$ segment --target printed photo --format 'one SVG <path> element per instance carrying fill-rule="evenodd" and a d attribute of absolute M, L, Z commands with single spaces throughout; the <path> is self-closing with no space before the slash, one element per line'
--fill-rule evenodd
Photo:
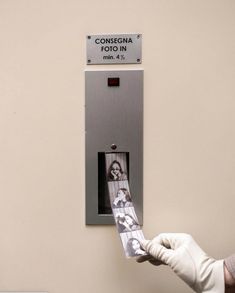
<path fill-rule="evenodd" d="M 140 240 L 144 239 L 143 233 L 141 229 L 136 215 L 131 196 L 129 187 L 129 183 L 127 179 L 127 153 L 105 153 L 106 163 L 106 176 L 108 183 L 108 190 L 111 206 L 116 224 L 123 246 L 125 253 L 126 257 L 133 257 L 137 256 L 146 255 L 145 251 L 141 247 Z"/>
<path fill-rule="evenodd" d="M 108 187 L 110 198 L 111 205 L 113 209 L 115 208 L 119 208 L 132 207 L 133 205 L 129 188 L 129 185 L 127 180 L 123 181 L 117 181 L 108 182 Z"/>
<path fill-rule="evenodd" d="M 107 180 L 110 181 L 117 181 L 126 180 L 128 179 L 127 174 L 127 164 L 126 153 L 109 153 L 111 154 L 106 154 L 106 166 Z"/>
<path fill-rule="evenodd" d="M 140 229 L 140 226 L 138 222 L 137 216 L 136 216 L 134 208 L 120 208 L 118 209 L 113 209 L 113 212 L 118 231 L 120 233 L 128 232 L 138 230 Z"/>
<path fill-rule="evenodd" d="M 137 256 L 146 255 L 146 253 L 141 247 L 140 240 L 144 240 L 144 236 L 142 230 L 136 230 L 138 231 L 124 233 L 120 234 L 121 239 L 125 253 L 126 256 L 129 257 L 133 257 Z"/>

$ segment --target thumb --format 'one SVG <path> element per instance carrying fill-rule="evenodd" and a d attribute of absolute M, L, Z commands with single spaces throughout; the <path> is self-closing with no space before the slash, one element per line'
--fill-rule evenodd
<path fill-rule="evenodd" d="M 138 241 L 140 242 L 142 248 L 143 248 L 145 251 L 148 244 L 150 241 L 151 240 L 142 239 Z"/>
<path fill-rule="evenodd" d="M 169 265 L 170 257 L 173 256 L 173 250 L 167 248 L 158 243 L 157 243 L 153 240 L 142 240 L 141 243 L 141 245 L 146 252 L 153 257 L 158 260 L 168 265 Z"/>

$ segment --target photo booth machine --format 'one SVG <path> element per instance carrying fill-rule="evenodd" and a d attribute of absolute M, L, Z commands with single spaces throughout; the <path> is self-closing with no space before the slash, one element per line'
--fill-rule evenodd
<path fill-rule="evenodd" d="M 97 224 L 101 225 L 106 224 L 115 224 L 110 206 L 107 184 L 107 169 L 105 165 L 105 153 L 124 153 L 127 161 L 127 172 L 130 188 L 131 195 L 140 224 L 142 224 L 143 218 L 143 70 L 87 70 L 85 73 L 85 128 L 86 134 L 85 143 L 86 185 L 86 224 L 89 225 Z"/>

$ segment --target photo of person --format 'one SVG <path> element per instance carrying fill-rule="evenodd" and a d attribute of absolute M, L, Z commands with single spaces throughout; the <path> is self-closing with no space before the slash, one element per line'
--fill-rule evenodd
<path fill-rule="evenodd" d="M 131 199 L 131 197 L 129 191 L 125 188 L 119 188 L 116 194 L 116 196 L 113 202 L 113 208 L 120 208 L 129 207 L 133 206 Z"/>
<path fill-rule="evenodd" d="M 146 255 L 146 252 L 141 248 L 140 241 L 145 239 L 143 234 L 142 230 L 138 230 L 133 232 L 121 233 L 120 236 L 121 240 L 124 250 L 126 257 L 134 257 L 139 256 Z"/>
<path fill-rule="evenodd" d="M 126 249 L 129 256 L 135 256 L 146 255 L 145 251 L 143 250 L 142 250 L 139 240 L 136 238 L 130 238 L 127 242 Z"/>
<path fill-rule="evenodd" d="M 118 212 L 115 214 L 115 218 L 117 226 L 119 233 L 129 232 L 131 231 L 138 230 L 140 229 L 140 225 L 138 223 L 137 219 L 134 219 L 137 217 L 134 217 L 133 212 L 131 215 L 131 212 Z"/>
<path fill-rule="evenodd" d="M 124 172 L 122 168 L 120 163 L 116 160 L 114 160 L 110 166 L 108 173 L 108 179 L 111 180 L 118 181 L 122 180 L 126 180 L 127 179 L 127 175 Z"/>
<path fill-rule="evenodd" d="M 109 181 L 108 184 L 108 188 L 110 200 L 111 205 L 113 209 L 131 207 L 133 207 L 133 204 L 131 195 L 129 187 L 128 180 L 124 180 L 122 181 Z"/>
<path fill-rule="evenodd" d="M 144 239 L 144 236 L 139 224 L 138 220 L 133 204 L 129 186 L 128 177 L 127 179 L 128 170 L 127 165 L 128 167 L 128 153 L 105 153 L 105 163 L 107 184 L 109 197 L 111 206 L 117 229 L 119 233 L 125 253 L 126 257 L 130 257 L 146 255 L 145 251 L 141 248 L 140 241 Z"/>
<path fill-rule="evenodd" d="M 106 154 L 106 164 L 107 180 L 110 181 L 119 181 L 126 180 L 128 179 L 127 172 L 127 158 L 126 153 L 109 153 L 111 154 Z"/>

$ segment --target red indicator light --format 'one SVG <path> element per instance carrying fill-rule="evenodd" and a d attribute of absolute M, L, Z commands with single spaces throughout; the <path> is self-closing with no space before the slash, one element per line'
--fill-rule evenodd
<path fill-rule="evenodd" d="M 118 77 L 112 77 L 108 78 L 108 86 L 111 87 L 116 87 L 120 86 L 120 78 Z"/>

